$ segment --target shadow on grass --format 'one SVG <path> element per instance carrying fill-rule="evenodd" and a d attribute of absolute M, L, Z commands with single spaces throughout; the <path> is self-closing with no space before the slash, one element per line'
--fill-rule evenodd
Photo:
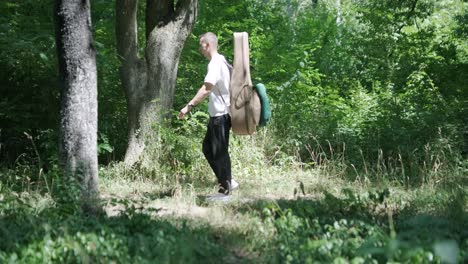
<path fill-rule="evenodd" d="M 249 263 L 249 259 L 242 259 L 228 249 L 227 238 L 238 236 L 234 234 L 227 234 L 208 225 L 187 219 L 179 219 L 175 220 L 152 217 L 128 208 L 120 215 L 113 217 L 108 217 L 104 214 L 96 216 L 88 216 L 78 212 L 69 215 L 63 212 L 73 212 L 73 208 L 58 207 L 45 209 L 39 213 L 35 213 L 33 208 L 20 206 L 15 209 L 5 210 L 0 219 L 0 262 L 11 260 L 34 262 L 69 262 L 108 263 L 114 261 L 118 263 L 195 263 L 203 261 L 205 263 Z"/>
<path fill-rule="evenodd" d="M 333 251 L 334 240 L 341 249 L 333 254 L 351 258 L 355 256 L 364 256 L 368 254 L 380 262 L 385 262 L 393 260 L 424 262 L 429 260 L 428 252 L 433 252 L 436 244 L 445 241 L 455 242 L 457 250 L 460 250 L 459 260 L 468 260 L 468 229 L 466 223 L 468 223 L 468 215 L 466 209 L 455 218 L 445 212 L 451 209 L 451 202 L 431 214 L 423 213 L 414 205 L 407 206 L 401 210 L 395 209 L 387 210 L 387 203 L 377 195 L 372 198 L 364 198 L 352 195 L 345 195 L 342 199 L 325 192 L 324 198 L 320 199 L 296 198 L 298 199 L 258 200 L 246 203 L 237 208 L 240 213 L 254 212 L 264 219 L 273 218 L 273 223 L 277 230 L 277 250 L 292 247 L 300 247 L 305 244 L 310 243 L 318 245 L 323 242 L 327 246 L 329 251 Z M 300 250 L 313 252 L 313 259 L 324 261 L 333 261 L 334 258 L 320 257 L 320 247 L 311 246 Z M 301 259 L 307 259 L 311 255 L 305 255 L 293 250 L 287 251 L 280 259 L 292 254 Z M 295 244 L 290 242 L 291 237 L 285 233 L 295 233 L 295 239 L 301 241 Z M 356 243 L 349 241 L 357 238 Z M 419 254 L 420 258 L 412 257 Z"/>
<path fill-rule="evenodd" d="M 155 192 L 146 192 L 142 194 L 144 198 L 151 200 L 167 198 L 169 198 L 173 197 L 176 190 L 175 188 L 170 188 Z"/>

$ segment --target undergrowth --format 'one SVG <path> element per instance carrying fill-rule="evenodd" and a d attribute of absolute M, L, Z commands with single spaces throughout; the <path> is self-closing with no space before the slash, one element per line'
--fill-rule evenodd
<path fill-rule="evenodd" d="M 99 169 L 102 212 L 92 215 L 83 212 L 79 205 L 79 186 L 62 178 L 56 166 L 45 172 L 32 166 L 18 165 L 13 169 L 0 171 L 0 263 L 220 263 L 459 263 L 468 261 L 467 192 L 463 169 L 441 181 L 444 175 L 439 174 L 418 185 L 392 178 L 392 168 L 354 168 L 343 160 L 339 152 L 309 153 L 320 157 L 320 163 L 301 163 L 299 156 L 290 156 L 277 147 L 267 144 L 271 140 L 267 129 L 259 131 L 256 137 L 232 137 L 231 146 L 233 177 L 241 184 L 229 203 L 210 203 L 205 200 L 206 195 L 215 191 L 215 178 L 204 160 L 200 148 L 203 133 L 202 122 L 187 123 L 193 133 L 188 137 L 183 123 L 179 129 L 180 134 L 171 134 L 163 128 L 157 128 L 158 142 L 167 148 L 133 167 L 115 163 Z"/>

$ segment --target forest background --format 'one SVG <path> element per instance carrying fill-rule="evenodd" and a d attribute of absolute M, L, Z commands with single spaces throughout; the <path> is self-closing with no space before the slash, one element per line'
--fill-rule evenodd
<path fill-rule="evenodd" d="M 379 1 L 207 0 L 200 1 L 196 25 L 186 43 L 179 64 L 174 105 L 171 115 L 163 124 L 154 124 L 154 136 L 140 162 L 129 169 L 121 164 L 127 145 L 127 120 L 126 103 L 119 75 L 120 63 L 116 53 L 115 22 L 115 5 L 108 1 L 94 0 L 92 4 L 93 31 L 97 53 L 99 118 L 98 147 L 101 176 L 106 187 L 106 180 L 152 181 L 161 190 L 170 190 L 172 197 L 181 190 L 201 188 L 214 179 L 199 150 L 207 119 L 205 106 L 198 106 L 187 122 L 174 117 L 197 91 L 205 74 L 207 61 L 198 53 L 198 36 L 209 30 L 219 36 L 220 52 L 233 61 L 232 32 L 247 31 L 249 35 L 252 80 L 266 84 L 273 113 L 272 122 L 252 137 L 233 137 L 232 148 L 235 175 L 247 183 L 272 172 L 262 167 L 279 168 L 278 175 L 294 186 L 294 199 L 301 193 L 305 196 L 296 203 L 255 204 L 262 224 L 270 219 L 275 233 L 284 234 L 266 245 L 253 240 L 239 252 L 234 252 L 235 261 L 265 259 L 255 253 L 264 250 L 272 254 L 265 261 L 301 261 L 309 257 L 327 262 L 341 258 L 350 260 L 357 256 L 382 260 L 408 260 L 415 256 L 427 260 L 432 251 L 440 260 L 447 256 L 438 253 L 433 237 L 418 238 L 417 243 L 403 235 L 410 229 L 396 223 L 397 236 L 389 213 L 385 210 L 378 239 L 382 246 L 371 245 L 365 253 L 351 253 L 371 240 L 371 227 L 361 227 L 368 233 L 355 235 L 364 239 L 346 251 L 332 252 L 336 245 L 332 243 L 329 255 L 320 253 L 320 245 L 301 243 L 314 240 L 305 227 L 327 209 L 345 210 L 346 214 L 370 217 L 368 208 L 376 203 L 387 208 L 383 197 L 395 196 L 390 187 L 412 193 L 413 198 L 430 189 L 421 210 L 433 216 L 447 215 L 448 220 L 417 218 L 418 225 L 440 225 L 442 246 L 456 251 L 454 259 L 467 258 L 468 239 L 466 234 L 468 163 L 468 5 L 466 1 L 448 0 Z M 28 258 L 28 250 L 42 252 L 42 259 L 53 258 L 35 247 L 46 241 L 47 228 L 23 236 L 24 227 L 14 231 L 10 214 L 20 206 L 12 193 L 37 192 L 33 198 L 24 199 L 35 204 L 59 182 L 58 147 L 59 90 L 52 1 L 25 0 L 0 2 L 0 160 L 1 184 L 0 234 L 8 239 L 0 245 L 0 259 Z M 212 251 L 214 231 L 197 230 L 208 237 L 206 244 L 188 246 L 187 255 L 173 252 L 182 236 L 171 232 L 194 228 L 173 225 L 169 229 L 176 242 L 150 242 L 166 249 L 158 252 L 170 260 L 184 261 L 186 257 L 196 262 L 198 251 Z M 93 238 L 72 230 L 52 234 L 51 241 L 83 239 L 72 253 L 57 252 L 57 257 L 98 258 L 105 256 L 103 247 L 95 251 L 85 248 Z M 313 186 L 308 172 L 344 185 L 336 193 Z M 334 223 L 345 225 L 341 215 L 327 215 L 331 225 L 333 234 L 347 236 Z M 311 213 L 305 198 L 320 194 L 323 207 Z M 138 244 L 133 241 L 106 245 L 110 259 L 124 246 Z M 25 222 L 46 224 L 50 221 L 47 214 L 39 216 L 24 208 L 25 214 L 35 217 Z M 149 259 L 153 256 L 130 247 L 125 257 Z M 155 225 L 164 231 L 164 225 L 143 217 L 142 222 Z M 302 242 L 293 247 L 290 241 L 291 233 Z M 144 23 L 139 23 L 139 36 L 144 36 Z M 364 189 L 346 192 L 357 183 Z M 88 230 L 90 234 L 109 239 L 95 230 Z M 220 257 L 214 253 L 205 253 L 214 259 Z M 140 41 L 143 53 L 145 39 L 141 37 Z M 414 216 L 417 210 L 409 210 L 408 214 Z M 394 246 L 388 241 L 400 241 Z M 146 4 L 140 0 L 141 10 Z M 127 238 L 131 233 L 122 232 Z"/>

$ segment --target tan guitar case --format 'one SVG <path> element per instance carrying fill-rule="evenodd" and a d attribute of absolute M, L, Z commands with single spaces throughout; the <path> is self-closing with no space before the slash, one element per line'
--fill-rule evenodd
<path fill-rule="evenodd" d="M 231 94 L 230 101 L 230 110 L 233 133 L 239 135 L 252 135 L 255 131 L 260 119 L 261 106 L 259 97 L 253 86 L 251 79 L 250 71 L 248 35 L 245 31 L 241 33 L 234 33 L 234 55 L 233 70 L 231 78 L 230 89 Z"/>

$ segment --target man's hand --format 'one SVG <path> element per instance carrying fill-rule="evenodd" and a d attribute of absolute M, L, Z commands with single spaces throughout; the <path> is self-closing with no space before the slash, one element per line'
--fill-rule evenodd
<path fill-rule="evenodd" d="M 184 118 L 186 114 L 190 112 L 193 107 L 198 104 L 211 93 L 211 90 L 213 86 L 211 83 L 204 83 L 192 100 L 190 100 L 188 104 L 183 108 L 180 111 L 178 117 L 180 119 Z"/>
<path fill-rule="evenodd" d="M 189 113 L 193 106 L 189 104 L 187 105 L 183 108 L 180 110 L 178 118 L 181 119 L 183 119 L 187 113 Z"/>

